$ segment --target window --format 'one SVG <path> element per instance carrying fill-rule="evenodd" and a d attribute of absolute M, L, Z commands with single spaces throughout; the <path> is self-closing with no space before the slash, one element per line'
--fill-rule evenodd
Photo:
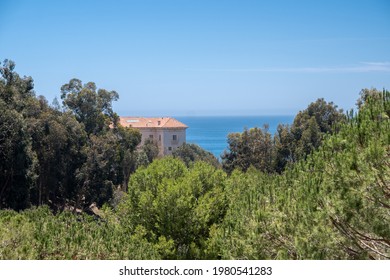
<path fill-rule="evenodd" d="M 159 141 L 161 141 L 161 135 L 159 135 Z"/>
<path fill-rule="evenodd" d="M 149 135 L 149 139 L 153 139 L 153 135 Z"/>
<path fill-rule="evenodd" d="M 177 135 L 173 135 L 173 141 L 177 141 Z"/>
<path fill-rule="evenodd" d="M 172 147 L 168 147 L 168 150 L 171 151 L 172 151 Z"/>

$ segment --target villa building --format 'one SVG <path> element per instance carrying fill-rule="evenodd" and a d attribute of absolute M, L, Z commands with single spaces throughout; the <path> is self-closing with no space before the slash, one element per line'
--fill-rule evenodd
<path fill-rule="evenodd" d="M 130 127 L 138 129 L 142 133 L 141 145 L 148 139 L 154 141 L 157 145 L 159 149 L 159 154 L 160 156 L 173 154 L 171 153 L 181 145 L 186 142 L 186 129 L 189 127 L 174 118 L 168 117 L 153 118 L 141 117 L 120 117 L 120 124 L 125 127 Z"/>

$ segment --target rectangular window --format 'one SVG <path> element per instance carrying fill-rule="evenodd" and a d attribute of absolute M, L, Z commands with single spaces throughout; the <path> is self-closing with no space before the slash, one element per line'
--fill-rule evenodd
<path fill-rule="evenodd" d="M 161 135 L 159 135 L 159 141 L 161 141 Z"/>
<path fill-rule="evenodd" d="M 172 151 L 172 147 L 168 147 L 168 150 L 171 151 Z"/>
<path fill-rule="evenodd" d="M 152 139 L 153 139 L 153 135 L 149 135 L 149 138 Z"/>
<path fill-rule="evenodd" d="M 173 135 L 173 141 L 176 141 L 177 139 L 177 135 Z"/>

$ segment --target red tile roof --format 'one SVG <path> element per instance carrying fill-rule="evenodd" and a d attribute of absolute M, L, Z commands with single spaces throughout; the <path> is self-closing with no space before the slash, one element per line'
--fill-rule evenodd
<path fill-rule="evenodd" d="M 125 127 L 142 128 L 187 128 L 189 127 L 179 121 L 171 117 L 147 118 L 149 117 L 120 117 L 119 123 L 123 126 Z"/>

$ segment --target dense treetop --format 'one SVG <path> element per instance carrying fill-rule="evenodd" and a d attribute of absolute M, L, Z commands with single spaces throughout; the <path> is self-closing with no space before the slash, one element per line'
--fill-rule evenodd
<path fill-rule="evenodd" d="M 138 131 L 117 126 L 117 116 L 112 110 L 112 102 L 118 99 L 118 93 L 96 88 L 95 83 L 82 84 L 81 80 L 73 79 L 61 88 L 64 107 L 50 106 L 43 96 L 36 97 L 31 77 L 21 77 L 14 71 L 15 63 L 6 59 L 0 69 L 0 108 L 2 112 L 0 126 L 0 208 L 22 209 L 35 205 L 48 204 L 52 209 L 75 208 L 84 208 L 94 202 L 101 206 L 112 198 L 112 194 L 116 187 L 122 185 L 126 186 L 131 171 L 128 167 L 133 157 L 131 155 L 140 141 L 140 135 Z"/>
<path fill-rule="evenodd" d="M 245 129 L 243 133 L 233 133 L 228 135 L 228 149 L 222 156 L 222 162 L 224 170 L 230 173 L 237 168 L 245 171 L 251 166 L 265 172 L 282 172 L 285 168 L 287 164 L 294 163 L 304 158 L 319 147 L 325 135 L 335 133 L 346 118 L 342 111 L 338 109 L 336 105 L 331 102 L 327 103 L 324 99 L 320 99 L 312 103 L 304 110 L 299 112 L 296 116 L 291 126 L 287 125 L 279 124 L 277 131 L 273 137 L 269 132 L 267 124 L 262 128 L 257 127 L 249 129 Z"/>

